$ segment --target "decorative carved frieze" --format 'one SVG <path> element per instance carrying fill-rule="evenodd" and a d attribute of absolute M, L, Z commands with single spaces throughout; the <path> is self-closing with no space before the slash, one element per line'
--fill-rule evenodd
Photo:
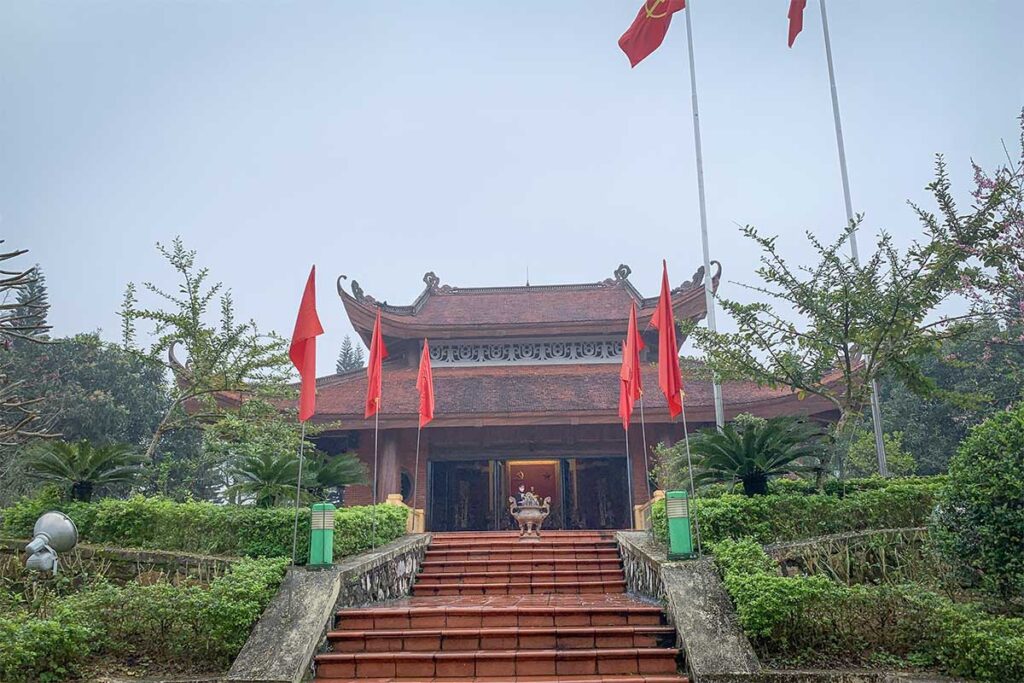
<path fill-rule="evenodd" d="M 432 343 L 430 349 L 431 363 L 452 366 L 462 366 L 486 364 L 497 365 L 573 364 L 578 363 L 615 363 L 621 361 L 622 341 L 614 339 L 588 339 L 500 341 L 490 342 L 464 342 Z"/>

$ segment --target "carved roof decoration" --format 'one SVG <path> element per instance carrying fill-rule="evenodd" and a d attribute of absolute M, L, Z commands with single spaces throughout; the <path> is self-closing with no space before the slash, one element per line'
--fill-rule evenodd
<path fill-rule="evenodd" d="M 630 281 L 631 267 L 621 263 L 611 277 L 598 282 L 569 284 L 492 287 L 458 287 L 442 283 L 436 272 L 426 272 L 422 279 L 425 287 L 410 305 L 393 305 L 368 295 L 357 281 L 350 280 L 351 295 L 342 287 L 347 276 L 341 275 L 337 282 L 338 293 L 355 328 L 365 340 L 369 338 L 377 310 L 381 311 L 385 337 L 411 339 L 424 336 L 446 338 L 477 338 L 534 335 L 589 334 L 621 334 L 625 329 L 629 301 L 637 303 L 640 322 L 650 318 L 657 303 L 657 296 L 644 298 Z M 706 314 L 704 290 L 705 274 L 702 266 L 691 277 L 672 290 L 674 308 L 679 319 L 701 320 Z M 713 291 L 717 289 L 722 266 L 718 266 L 712 278 Z"/>

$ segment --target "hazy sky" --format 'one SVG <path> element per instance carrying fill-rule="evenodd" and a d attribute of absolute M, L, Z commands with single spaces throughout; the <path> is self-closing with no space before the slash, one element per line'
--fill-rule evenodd
<path fill-rule="evenodd" d="M 233 292 L 239 313 L 288 336 L 310 264 L 318 265 L 319 310 L 327 331 L 320 347 L 320 374 L 331 372 L 342 336 L 351 331 L 333 286 L 338 273 L 357 278 L 369 295 L 407 304 L 422 290 L 422 273 L 434 269 L 444 283 L 466 286 L 523 284 L 527 269 L 534 284 L 601 280 L 624 261 L 641 291 L 655 295 L 663 256 L 674 282 L 690 276 L 701 262 L 684 19 L 678 15 L 662 48 L 632 71 L 615 42 L 636 14 L 639 0 L 327 2 L 103 0 L 27 1 L 0 1 L 0 234 L 10 247 L 28 248 L 47 274 L 56 335 L 99 329 L 110 340 L 118 336 L 117 308 L 127 281 L 173 282 L 153 245 L 179 235 Z M 961 195 L 969 189 L 971 157 L 988 166 L 1000 160 L 1002 138 L 1013 144 L 1024 93 L 1021 44 L 1024 4 L 1016 0 L 831 0 L 829 12 L 855 208 L 866 213 L 868 230 L 888 229 L 906 243 L 920 230 L 905 201 L 926 201 L 935 152 L 945 152 Z M 786 46 L 788 0 L 692 0 L 712 252 L 730 280 L 750 283 L 757 256 L 736 227 L 747 222 L 781 235 L 780 244 L 795 260 L 808 255 L 805 228 L 831 239 L 845 223 L 817 1 L 808 3 L 804 31 L 791 51 Z M 724 294 L 743 294 L 725 282 Z"/>

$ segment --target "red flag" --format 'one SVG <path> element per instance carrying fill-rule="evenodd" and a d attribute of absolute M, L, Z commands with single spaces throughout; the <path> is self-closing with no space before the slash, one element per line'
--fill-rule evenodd
<path fill-rule="evenodd" d="M 672 15 L 685 8 L 685 0 L 645 0 L 634 21 L 620 38 L 618 44 L 634 67 L 659 47 L 665 38 L 671 21 Z"/>
<path fill-rule="evenodd" d="M 433 419 L 435 404 L 433 382 L 428 343 L 427 339 L 424 339 L 423 351 L 421 356 L 416 386 L 419 393 L 419 427 L 423 427 Z"/>
<path fill-rule="evenodd" d="M 315 264 L 310 273 L 303 293 L 289 350 L 289 357 L 301 376 L 301 385 L 299 403 L 299 421 L 307 421 L 315 412 L 316 348 L 316 337 L 324 332 L 316 310 L 315 281 Z"/>
<path fill-rule="evenodd" d="M 626 339 L 623 344 L 623 358 L 620 370 L 620 397 L 619 414 L 622 419 L 624 428 L 628 430 L 629 422 L 633 408 L 637 399 L 643 394 L 639 353 L 644 347 L 643 341 L 639 334 L 636 319 L 636 305 L 632 303 Z"/>
<path fill-rule="evenodd" d="M 671 418 L 682 412 L 682 400 L 681 395 L 683 387 L 678 355 L 678 345 L 666 263 L 663 259 L 663 275 L 661 291 L 656 311 L 649 324 L 659 330 L 659 385 L 666 397 Z"/>
<path fill-rule="evenodd" d="M 388 356 L 386 348 L 381 335 L 381 313 L 379 307 L 372 335 L 367 370 L 368 382 L 364 417 L 368 418 L 378 412 L 382 396 L 382 360 Z"/>
<path fill-rule="evenodd" d="M 798 34 L 802 31 L 803 25 L 803 15 L 806 5 L 806 0 L 791 0 L 788 15 L 789 21 L 788 42 L 788 46 L 792 47 Z"/>

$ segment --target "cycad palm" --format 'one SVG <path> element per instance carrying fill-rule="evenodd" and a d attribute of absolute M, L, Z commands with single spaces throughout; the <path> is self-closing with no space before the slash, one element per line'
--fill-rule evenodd
<path fill-rule="evenodd" d="M 48 443 L 34 450 L 29 454 L 26 464 L 27 472 L 36 479 L 53 482 L 69 488 L 73 500 L 89 502 L 95 489 L 103 485 L 135 483 L 147 458 L 134 452 L 130 446 L 117 444 L 95 447 L 85 440 L 73 443 L 63 442 Z"/>
<path fill-rule="evenodd" d="M 309 485 L 309 491 L 315 498 L 323 499 L 327 489 L 338 488 L 353 484 L 364 484 L 368 483 L 366 468 L 353 452 L 346 452 L 335 455 L 330 455 L 319 453 L 309 461 L 309 471 L 312 481 Z"/>
<path fill-rule="evenodd" d="M 742 481 L 745 495 L 765 494 L 769 477 L 789 473 L 814 471 L 819 465 L 818 461 L 822 451 L 821 438 L 824 432 L 816 425 L 788 417 L 781 417 L 739 425 L 727 424 L 720 430 L 706 430 L 694 443 L 692 451 L 697 457 L 694 464 L 700 472 L 695 476 L 695 483 Z M 808 458 L 810 464 L 795 464 L 799 459 Z"/>
<path fill-rule="evenodd" d="M 237 456 L 229 470 L 229 474 L 234 483 L 228 488 L 228 494 L 237 494 L 252 499 L 257 507 L 271 507 L 295 498 L 299 462 L 296 456 L 289 454 L 277 454 L 264 450 Z M 305 471 L 302 478 L 308 481 L 308 476 Z"/>

